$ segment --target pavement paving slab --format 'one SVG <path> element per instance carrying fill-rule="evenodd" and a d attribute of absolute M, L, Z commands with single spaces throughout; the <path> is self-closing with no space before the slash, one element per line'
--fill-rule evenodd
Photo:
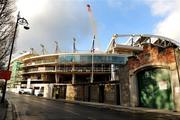
<path fill-rule="evenodd" d="M 5 120 L 6 115 L 7 111 L 8 103 L 6 99 L 4 103 L 0 103 L 0 120 Z M 1 101 L 1 96 L 0 99 Z"/>

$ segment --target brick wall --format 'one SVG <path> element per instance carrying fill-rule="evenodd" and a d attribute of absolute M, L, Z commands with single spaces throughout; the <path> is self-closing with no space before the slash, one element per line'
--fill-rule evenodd
<path fill-rule="evenodd" d="M 150 44 L 146 44 L 145 46 L 144 44 L 143 51 L 128 59 L 128 64 L 129 70 L 135 69 L 146 64 L 156 64 L 158 63 L 163 64 L 167 64 L 167 65 L 171 63 L 175 62 L 174 55 L 174 51 L 172 47 L 164 48 L 158 47 L 154 45 Z"/>
<path fill-rule="evenodd" d="M 137 85 L 136 75 L 135 71 L 139 69 L 144 68 L 149 66 L 153 67 L 154 66 L 160 66 L 169 67 L 170 73 L 173 96 L 176 108 L 174 108 L 178 111 L 180 111 L 180 97 L 178 97 L 180 92 L 177 95 L 176 92 L 173 90 L 178 87 L 179 87 L 179 77 L 178 79 L 179 70 L 177 70 L 180 66 L 179 62 L 180 58 L 180 51 L 177 51 L 175 52 L 177 60 L 178 61 L 175 61 L 174 48 L 172 47 L 163 48 L 150 44 L 145 44 L 143 48 L 143 51 L 135 54 L 134 56 L 130 57 L 129 57 L 128 61 L 129 77 L 130 95 L 130 102 L 131 106 L 135 106 L 138 105 L 138 91 L 136 91 L 138 86 Z M 179 66 L 176 66 L 176 62 L 177 62 L 177 65 Z M 135 96 L 132 96 L 133 95 Z"/>

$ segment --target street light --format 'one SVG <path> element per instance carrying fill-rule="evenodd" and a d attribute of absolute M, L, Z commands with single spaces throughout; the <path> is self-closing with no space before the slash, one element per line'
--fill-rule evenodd
<path fill-rule="evenodd" d="M 28 30 L 29 28 L 28 24 L 29 25 L 28 21 L 24 18 L 20 17 L 20 12 L 18 12 L 17 18 L 16 22 L 15 29 L 12 41 L 12 44 L 10 50 L 9 58 L 8 62 L 7 71 L 9 71 L 10 67 L 11 57 L 12 59 L 12 54 L 14 46 L 14 41 L 15 43 L 17 29 L 19 24 L 24 26 L 24 29 Z M 5 80 L 5 83 L 3 92 L 1 102 L 2 104 L 4 101 L 6 92 L 7 80 Z"/>

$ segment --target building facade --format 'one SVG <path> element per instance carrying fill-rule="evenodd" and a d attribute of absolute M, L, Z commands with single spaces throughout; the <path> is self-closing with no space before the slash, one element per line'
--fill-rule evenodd
<path fill-rule="evenodd" d="M 126 94 L 130 94 L 124 99 L 129 101 L 129 106 L 136 107 L 138 106 L 143 107 L 161 109 L 166 109 L 171 110 L 180 111 L 180 77 L 179 79 L 180 71 L 180 48 L 179 50 L 180 45 L 179 43 L 171 39 L 160 36 L 152 35 L 115 35 L 113 40 L 117 39 L 117 37 L 128 37 L 130 41 L 129 48 L 133 49 L 135 47 L 139 47 L 143 49 L 140 52 L 134 49 L 132 56 L 128 56 L 128 62 L 126 68 L 128 71 L 128 80 L 119 79 L 127 86 L 124 86 L 126 90 Z M 121 49 L 121 45 L 115 44 L 117 45 L 112 46 L 110 52 L 114 51 L 114 52 L 118 53 Z"/>
<path fill-rule="evenodd" d="M 114 71 L 117 69 L 119 69 L 120 65 L 126 64 L 127 60 L 127 58 L 121 55 L 115 54 L 111 54 L 99 53 L 101 54 L 95 53 L 91 54 L 91 53 L 84 54 L 74 53 L 60 53 L 58 54 L 53 54 L 36 56 L 26 59 L 23 60 L 24 65 L 23 68 L 24 72 L 23 73 L 23 80 L 27 80 L 29 77 L 32 81 L 33 80 L 41 81 L 51 83 L 67 83 L 71 84 L 84 83 L 90 83 L 104 81 L 110 81 L 117 80 L 117 78 L 115 78 L 116 74 Z"/>
<path fill-rule="evenodd" d="M 103 53 L 92 52 L 86 53 L 61 53 L 41 55 L 36 55 L 31 53 L 30 57 L 24 57 L 20 60 L 22 64 L 21 68 L 22 72 L 22 78 L 19 82 L 21 87 L 34 89 L 39 88 L 43 88 L 43 97 L 54 98 L 60 98 L 70 100 L 76 100 L 114 104 L 123 106 L 152 108 L 159 109 L 164 109 L 180 111 L 180 72 L 180 56 L 179 43 L 173 40 L 161 36 L 151 35 L 122 35 L 114 34 L 109 44 L 107 50 Z M 128 38 L 126 44 L 118 43 L 118 39 L 124 38 Z"/>
<path fill-rule="evenodd" d="M 114 104 L 120 104 L 120 90 L 118 70 L 119 70 L 121 66 L 127 64 L 127 56 L 118 54 L 96 53 L 92 53 L 62 53 L 43 55 L 32 55 L 31 57 L 25 58 L 20 62 L 24 64 L 21 66 L 22 74 L 22 78 L 19 82 L 21 82 L 20 87 L 24 88 L 28 88 L 35 89 L 43 87 L 44 91 L 44 97 L 55 98 L 62 98 L 70 100 L 79 100 L 99 102 L 104 102 Z"/>

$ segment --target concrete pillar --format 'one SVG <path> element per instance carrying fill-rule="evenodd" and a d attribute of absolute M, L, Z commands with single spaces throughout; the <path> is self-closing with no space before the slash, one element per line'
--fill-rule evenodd
<path fill-rule="evenodd" d="M 73 71 L 72 76 L 72 84 L 75 84 L 75 72 L 74 74 L 75 70 L 75 65 L 73 62 L 72 67 L 72 73 Z M 74 62 L 74 58 L 73 61 Z"/>
<path fill-rule="evenodd" d="M 48 85 L 44 85 L 44 97 L 48 98 L 52 98 L 53 90 L 53 84 L 46 84 Z"/>
<path fill-rule="evenodd" d="M 173 92 L 172 92 L 174 104 L 175 105 L 175 109 L 176 111 L 180 111 L 180 87 L 179 83 L 180 85 L 178 78 L 177 70 L 176 69 L 172 69 L 174 70 L 171 70 L 171 75 L 172 89 Z"/>
<path fill-rule="evenodd" d="M 55 79 L 56 83 L 59 83 L 59 76 L 56 72 L 55 74 Z"/>
<path fill-rule="evenodd" d="M 138 86 L 137 82 L 138 84 L 136 76 L 133 72 L 129 77 L 129 84 L 130 98 L 130 105 L 131 107 L 135 107 L 139 105 L 139 100 L 138 97 L 139 99 L 138 90 Z"/>
<path fill-rule="evenodd" d="M 55 82 L 58 83 L 59 83 L 59 77 L 58 73 L 55 73 Z M 55 72 L 57 72 L 58 68 L 57 64 L 55 67 Z"/>
<path fill-rule="evenodd" d="M 94 79 L 94 54 L 92 52 L 92 64 L 91 69 L 92 67 L 91 72 L 91 76 L 90 83 L 93 83 Z"/>
<path fill-rule="evenodd" d="M 93 83 L 94 79 L 94 73 L 91 73 L 90 79 L 90 83 Z"/>
<path fill-rule="evenodd" d="M 72 77 L 72 84 L 75 84 L 75 74 L 73 72 Z"/>
<path fill-rule="evenodd" d="M 27 81 L 27 88 L 29 89 L 31 86 L 31 78 L 28 78 Z"/>
<path fill-rule="evenodd" d="M 111 81 L 115 80 L 115 65 L 113 64 L 111 64 Z"/>

